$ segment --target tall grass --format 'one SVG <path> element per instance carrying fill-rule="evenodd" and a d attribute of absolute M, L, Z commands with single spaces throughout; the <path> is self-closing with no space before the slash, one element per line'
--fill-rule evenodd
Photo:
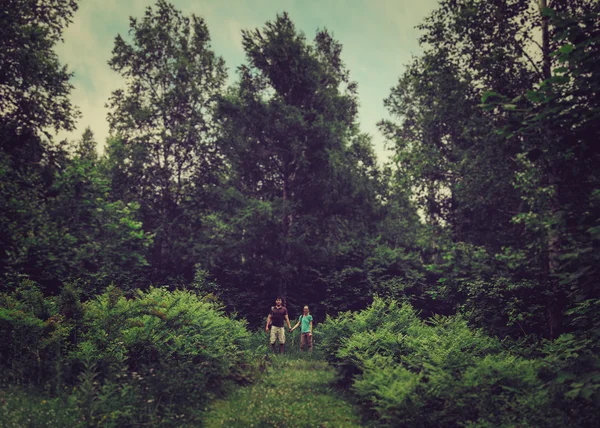
<path fill-rule="evenodd" d="M 360 426 L 360 417 L 355 408 L 342 398 L 333 386 L 336 380 L 336 372 L 324 362 L 307 353 L 292 352 L 286 355 L 271 354 L 268 358 L 268 368 L 264 376 L 254 385 L 236 391 L 225 400 L 217 401 L 205 415 L 204 422 L 207 427 L 355 427 Z"/>

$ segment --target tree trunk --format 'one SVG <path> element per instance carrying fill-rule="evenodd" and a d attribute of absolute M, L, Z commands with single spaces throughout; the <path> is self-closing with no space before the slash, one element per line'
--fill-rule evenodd
<path fill-rule="evenodd" d="M 288 214 L 288 201 L 289 197 L 288 192 L 288 177 L 286 173 L 283 178 L 282 198 L 283 202 L 283 214 L 282 218 L 283 238 L 283 245 L 281 257 L 281 265 L 279 289 L 278 290 L 279 294 L 284 300 L 286 299 L 287 283 L 288 246 L 288 242 L 290 230 L 290 214 Z"/>
<path fill-rule="evenodd" d="M 548 7 L 547 0 L 539 0 L 539 5 L 540 13 L 542 21 L 542 70 L 544 79 L 547 79 L 551 77 L 550 45 L 549 29 L 548 24 L 548 17 L 541 14 L 543 10 Z"/>
<path fill-rule="evenodd" d="M 548 231 L 547 242 L 546 273 L 547 288 L 549 292 L 547 305 L 548 327 L 549 336 L 553 338 L 557 336 L 562 312 L 562 307 L 557 275 L 560 267 L 560 236 L 561 230 L 560 223 L 562 220 L 560 217 L 560 185 L 559 174 L 555 163 L 556 159 L 551 159 L 546 171 L 546 181 L 553 189 L 553 193 L 550 198 L 549 205 L 549 217 L 552 221 Z M 548 7 L 548 0 L 539 0 L 539 9 L 541 17 L 542 33 L 542 69 L 544 81 L 551 78 L 550 38 L 548 17 L 542 14 L 544 8 Z M 545 135 L 544 140 L 550 144 L 556 143 L 553 139 L 552 135 Z"/>

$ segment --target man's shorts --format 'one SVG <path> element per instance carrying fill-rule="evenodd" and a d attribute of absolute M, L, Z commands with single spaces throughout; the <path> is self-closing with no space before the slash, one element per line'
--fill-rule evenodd
<path fill-rule="evenodd" d="M 270 343 L 271 345 L 275 344 L 276 340 L 279 340 L 280 345 L 285 343 L 285 329 L 284 327 L 280 327 L 272 326 L 271 328 L 270 339 Z"/>

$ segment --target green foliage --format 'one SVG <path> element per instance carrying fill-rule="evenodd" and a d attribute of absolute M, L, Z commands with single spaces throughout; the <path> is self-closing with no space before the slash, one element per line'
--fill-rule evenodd
<path fill-rule="evenodd" d="M 585 301 L 594 302 L 598 297 L 597 280 L 598 253 L 593 250 L 598 241 L 594 231 L 600 217 L 596 196 L 598 184 L 597 165 L 600 160 L 598 151 L 595 147 L 598 136 L 598 76 L 600 72 L 598 57 L 600 5 L 596 2 L 583 1 L 577 4 L 554 4 L 543 11 L 548 31 L 545 71 L 540 82 L 518 94 L 517 100 L 520 108 L 509 114 L 509 124 L 499 131 L 505 140 L 522 140 L 514 181 L 523 201 L 521 212 L 513 217 L 513 222 L 524 226 L 530 237 L 524 246 L 526 258 L 519 260 L 511 256 L 508 260 L 513 268 L 519 265 L 520 270 L 533 266 L 532 260 L 538 260 L 537 273 L 540 285 L 537 290 L 538 295 L 543 295 L 549 336 L 554 337 L 573 329 L 591 331 L 595 322 L 589 317 L 577 317 L 577 323 L 573 324 L 573 315 L 586 306 Z M 491 99 L 482 100 L 489 108 L 496 107 L 507 99 L 507 95 L 502 93 Z M 514 256 L 520 252 L 510 251 Z"/>
<path fill-rule="evenodd" d="M 335 362 L 352 384 L 352 389 L 366 408 L 371 410 L 378 423 L 394 426 L 522 426 L 559 425 L 565 421 L 566 416 L 552 408 L 552 396 L 538 374 L 543 364 L 542 360 L 528 360 L 504 351 L 499 341 L 469 327 L 464 319 L 457 317 L 435 317 L 426 322 L 421 321 L 409 304 L 398 305 L 394 300 L 375 299 L 371 307 L 356 314 L 343 314 L 320 325 L 321 342 L 328 360 Z"/>
<path fill-rule="evenodd" d="M 25 281 L 15 292 L 0 294 L 0 332 L 2 339 L 0 362 L 5 380 L 42 386 L 50 382 L 54 394 L 66 397 L 88 426 L 120 426 L 133 423 L 155 423 L 174 420 L 175 415 L 183 414 L 193 419 L 190 409 L 223 392 L 229 383 L 247 383 L 253 379 L 255 369 L 250 358 L 263 350 L 250 348 L 250 335 L 243 322 L 224 316 L 219 305 L 191 292 L 151 288 L 146 292 L 138 292 L 136 298 L 126 298 L 118 288 L 112 287 L 82 305 L 79 300 L 79 293 L 73 285 L 66 286 L 58 298 L 44 298 L 35 284 Z M 73 387 L 72 393 L 65 393 L 60 385 Z M 10 410 L 10 421 L 22 417 Z"/>
<path fill-rule="evenodd" d="M 47 287 L 48 291 L 58 293 L 61 283 L 77 279 L 83 282 L 86 294 L 104 289 L 111 281 L 117 281 L 125 286 L 137 281 L 147 263 L 146 254 L 153 237 L 142 231 L 138 216 L 139 205 L 132 203 L 128 204 L 112 199 L 109 183 L 94 160 L 81 157 L 68 159 L 64 151 L 59 152 L 65 157 L 47 166 L 22 166 L 23 159 L 0 152 L 0 198 L 2 202 L 0 236 L 3 252 L 0 262 L 0 272 L 9 283 L 22 274 Z"/>
<path fill-rule="evenodd" d="M 167 399 L 182 403 L 202 400 L 212 391 L 217 392 L 220 384 L 224 378 L 243 380 L 246 363 L 243 348 L 248 336 L 243 323 L 221 316 L 214 304 L 206 302 L 192 293 L 181 291 L 170 292 L 160 289 L 151 289 L 145 293 L 140 292 L 137 299 L 129 300 L 119 295 L 117 289 L 111 289 L 105 294 L 86 304 L 85 322 L 88 327 L 76 353 L 85 351 L 87 346 L 93 349 L 93 360 L 101 373 L 105 373 L 109 379 L 119 372 L 114 370 L 124 365 L 145 379 L 143 383 L 153 395 L 152 399 L 159 401 Z"/>
<path fill-rule="evenodd" d="M 2 386 L 0 390 L 0 418 L 3 427 L 10 428 L 20 428 L 28 426 L 44 428 L 63 427 L 84 427 L 79 414 L 75 396 L 65 399 L 61 397 L 49 398 L 46 394 L 41 394 L 37 391 L 14 386 L 6 387 Z"/>
<path fill-rule="evenodd" d="M 218 182 L 223 169 L 223 159 L 216 141 L 218 133 L 213 115 L 217 100 L 226 79 L 224 61 L 211 50 L 209 30 L 204 19 L 196 15 L 186 16 L 165 0 L 158 0 L 155 7 L 148 7 L 142 19 L 130 18 L 130 40 L 117 35 L 109 65 L 127 80 L 125 88 L 114 91 L 109 102 L 109 124 L 116 137 L 108 151 L 107 171 L 118 199 L 139 204 L 145 232 L 155 235 L 149 258 L 156 280 L 161 281 L 169 277 L 184 275 L 191 280 L 195 263 L 193 249 L 198 230 L 198 214 L 205 211 L 210 191 Z"/>
<path fill-rule="evenodd" d="M 90 127 L 87 127 L 84 132 L 81 139 L 74 145 L 74 149 L 75 153 L 78 158 L 92 162 L 96 162 L 98 159 L 97 144 L 94 138 L 94 135 Z"/>
<path fill-rule="evenodd" d="M 225 93 L 219 105 L 218 115 L 223 131 L 221 145 L 229 167 L 226 184 L 230 189 L 223 190 L 219 213 L 208 218 L 209 236 L 216 238 L 216 251 L 207 255 L 206 267 L 224 284 L 231 284 L 223 299 L 242 314 L 264 301 L 271 301 L 276 294 L 283 294 L 296 306 L 322 304 L 332 311 L 364 307 L 368 302 L 368 273 L 361 265 L 370 252 L 366 246 L 373 234 L 381 205 L 376 196 L 382 187 L 370 138 L 360 133 L 357 124 L 357 91 L 342 60 L 342 45 L 326 30 L 319 30 L 312 41 L 297 28 L 289 15 L 285 12 L 260 28 L 241 32 L 247 61 L 239 70 L 239 82 Z"/>
<path fill-rule="evenodd" d="M 570 310 L 586 299 L 597 299 L 597 226 L 599 215 L 597 200 L 598 174 L 598 59 L 598 1 L 553 2 L 549 10 L 542 2 L 534 9 L 527 0 L 460 0 L 443 2 L 421 25 L 424 54 L 413 60 L 385 102 L 396 122 L 382 121 L 379 126 L 394 147 L 392 182 L 412 197 L 427 224 L 420 253 L 428 272 L 425 283 L 418 285 L 427 313 L 463 311 L 478 325 L 495 334 L 512 337 L 534 335 L 555 338 L 574 329 L 591 328 L 591 324 L 572 326 Z M 533 33 L 541 34 L 541 44 L 531 38 Z"/>
<path fill-rule="evenodd" d="M 544 374 L 547 378 L 555 395 L 554 405 L 568 410 L 571 418 L 581 426 L 594 426 L 600 423 L 599 413 L 594 411 L 600 402 L 600 360 L 599 356 L 600 332 L 599 306 L 600 302 L 597 298 L 581 302 L 569 311 L 569 315 L 574 317 L 574 323 L 582 323 L 585 329 L 571 333 L 561 335 L 554 341 L 545 342 Z"/>
<path fill-rule="evenodd" d="M 418 319 L 417 314 L 410 305 L 406 304 L 399 306 L 394 300 L 386 301 L 376 297 L 369 309 L 356 313 L 344 312 L 333 318 L 328 318 L 325 323 L 320 325 L 316 337 L 320 340 L 322 351 L 327 359 L 337 363 L 346 377 L 350 376 L 361 371 L 361 361 L 377 353 L 381 350 L 387 354 L 399 348 L 401 334 L 414 322 Z M 382 328 L 382 334 L 375 336 L 376 328 Z M 372 340 L 375 340 L 372 348 L 368 348 Z M 362 354 L 367 351 L 367 355 Z"/>
<path fill-rule="evenodd" d="M 53 270 L 54 252 L 53 243 L 60 239 L 58 230 L 51 224 L 46 204 L 43 198 L 45 187 L 43 179 L 44 173 L 54 173 L 42 168 L 21 167 L 21 163 L 25 163 L 24 159 L 17 159 L 0 150 L 0 194 L 2 210 L 0 212 L 0 236 L 3 252 L 0 262 L 0 271 L 8 283 L 21 274 L 28 274 L 38 281 L 54 277 Z M 3 284 L 3 290 L 7 285 Z M 37 158 L 32 156 L 32 160 Z"/>
<path fill-rule="evenodd" d="M 3 3 L 3 11 L 0 23 L 0 91 L 0 128 L 8 127 L 18 134 L 30 132 L 41 133 L 52 127 L 56 130 L 65 129 L 72 129 L 76 111 L 71 104 L 69 97 L 72 86 L 69 82 L 70 75 L 65 66 L 61 65 L 54 50 L 55 44 L 61 41 L 63 30 L 71 21 L 78 7 L 76 0 L 55 0 L 41 7 L 36 0 L 8 0 Z M 3 149 L 11 146 L 10 142 L 2 139 L 0 145 Z"/>
<path fill-rule="evenodd" d="M 63 232 L 61 238 L 55 244 L 58 250 L 55 257 L 53 270 L 64 279 L 77 278 L 87 283 L 86 292 L 90 294 L 103 289 L 113 281 L 127 287 L 143 274 L 143 268 L 148 265 L 146 257 L 148 248 L 153 240 L 150 234 L 142 230 L 142 223 L 138 220 L 140 205 L 134 202 L 127 204 L 121 201 L 112 201 L 110 195 L 111 190 L 109 183 L 93 160 L 78 157 L 68 164 L 56 177 L 51 189 L 57 196 L 50 201 L 49 208 L 51 219 L 57 228 Z"/>
<path fill-rule="evenodd" d="M 514 282 L 507 278 L 500 277 L 487 280 L 460 279 L 453 283 L 463 298 L 461 302 L 457 304 L 458 309 L 473 323 L 479 326 L 483 326 L 487 331 L 504 337 L 509 336 L 515 337 L 524 336 L 543 330 L 546 307 L 542 299 L 547 293 L 538 282 L 525 280 Z"/>
<path fill-rule="evenodd" d="M 0 354 L 0 363 L 3 368 L 3 378 L 16 383 L 34 383 L 39 384 L 47 380 L 57 381 L 55 387 L 61 385 L 61 369 L 59 360 L 63 357 L 66 352 L 68 344 L 67 340 L 73 328 L 57 310 L 56 299 L 45 299 L 38 286 L 29 280 L 22 280 L 12 292 L 0 294 L 0 333 L 1 337 Z"/>
<path fill-rule="evenodd" d="M 467 369 L 464 373 L 460 404 L 468 412 L 473 415 L 473 423 L 465 426 L 532 426 L 561 426 L 567 419 L 551 407 L 550 394 L 538 377 L 540 361 L 532 361 L 505 354 L 499 355 L 489 355 L 477 361 L 474 366 Z"/>
<path fill-rule="evenodd" d="M 261 325 L 276 292 L 284 293 L 292 316 L 308 303 L 317 321 L 329 316 L 314 332 L 318 347 L 378 423 L 397 426 L 597 426 L 600 397 L 599 350 L 600 200 L 599 177 L 600 5 L 597 1 L 541 2 L 535 8 L 530 0 L 443 0 L 421 26 L 424 54 L 411 62 L 384 103 L 394 119 L 379 123 L 395 154 L 383 171 L 378 167 L 369 136 L 359 132 L 357 88 L 342 60 L 342 45 L 323 29 L 310 41 L 285 12 L 258 29 L 241 32 L 247 63 L 239 68 L 239 81 L 225 91 L 226 72 L 223 60 L 211 50 L 208 27 L 202 17 L 185 15 L 163 0 L 130 22 L 130 38 L 117 37 L 109 65 L 127 81 L 109 100 L 112 135 L 101 158 L 89 127 L 78 142 L 53 144 L 48 130 L 71 130 L 78 113 L 69 101 L 70 75 L 53 50 L 77 8 L 74 0 L 5 0 L 0 21 L 0 379 L 9 383 L 0 399 L 0 416 L 7 425 L 105 426 L 198 424 L 202 406 L 226 390 L 229 383 L 244 384 L 253 380 L 257 370 L 268 373 L 255 390 L 243 392 L 208 417 L 211 424 L 283 423 L 288 415 L 257 404 L 281 380 L 316 392 L 315 407 L 336 410 L 317 418 L 312 406 L 297 400 L 296 387 L 282 390 L 299 417 L 311 424 L 340 422 L 350 410 L 327 395 L 335 375 L 319 363 L 287 363 L 267 357 L 264 333 L 249 333 L 239 316 Z M 288 345 L 295 356 L 298 335 L 290 335 Z M 239 409 L 250 400 L 255 407 L 242 414 Z M 172 292 L 149 284 L 170 284 Z"/>

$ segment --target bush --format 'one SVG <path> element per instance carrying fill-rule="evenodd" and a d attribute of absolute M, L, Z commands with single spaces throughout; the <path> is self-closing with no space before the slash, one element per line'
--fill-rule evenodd
<path fill-rule="evenodd" d="M 546 342 L 544 349 L 546 353 L 543 360 L 542 375 L 549 385 L 553 395 L 553 407 L 565 409 L 572 421 L 576 422 L 576 426 L 600 426 L 600 413 L 597 408 L 600 403 L 600 334 L 600 300 L 589 300 L 584 304 L 591 304 L 591 309 L 596 311 L 590 323 L 591 328 L 574 333 L 563 334 L 555 340 Z"/>
<path fill-rule="evenodd" d="M 396 301 L 392 300 L 387 301 L 376 297 L 371 306 L 366 310 L 355 313 L 345 312 L 334 318 L 327 318 L 325 323 L 319 326 L 318 336 L 325 356 L 331 362 L 341 362 L 347 359 L 342 355 L 337 355 L 340 350 L 349 350 L 348 342 L 353 335 L 355 340 L 362 341 L 360 335 L 381 328 L 398 333 L 404 332 L 418 317 L 416 311 L 408 304 L 399 305 Z"/>
<path fill-rule="evenodd" d="M 224 391 L 228 384 L 243 383 L 252 380 L 255 371 L 252 361 L 255 352 L 247 351 L 251 337 L 244 322 L 225 316 L 218 304 L 188 291 L 168 291 L 162 288 L 152 288 L 146 292 L 138 291 L 134 298 L 127 298 L 116 286 L 81 305 L 76 288 L 68 285 L 58 297 L 44 298 L 35 284 L 27 283 L 11 294 L 0 294 L 0 363 L 6 379 L 12 384 L 53 385 L 54 395 L 76 405 L 79 419 L 87 425 L 118 426 L 135 424 L 182 423 L 182 416 L 194 419 L 193 412 L 207 400 Z M 59 385 L 67 385 L 68 389 L 61 389 Z"/>
<path fill-rule="evenodd" d="M 491 355 L 478 359 L 474 365 L 466 370 L 463 376 L 461 388 L 461 406 L 472 415 L 473 425 L 494 427 L 503 426 L 511 427 L 516 426 L 565 426 L 564 421 L 550 408 L 550 394 L 538 377 L 541 361 L 527 360 L 503 353 L 495 355 Z"/>
<path fill-rule="evenodd" d="M 50 398 L 45 395 L 33 390 L 13 386 L 7 387 L 3 386 L 0 395 L 0 425 L 4 428 L 16 428 L 29 427 L 44 428 L 67 427 L 73 428 L 78 427 L 83 427 L 79 414 L 79 409 L 74 395 L 65 400 L 61 397 Z"/>
<path fill-rule="evenodd" d="M 367 409 L 371 410 L 379 423 L 394 426 L 452 427 L 457 426 L 560 426 L 564 421 L 563 416 L 551 408 L 551 395 L 538 375 L 542 362 L 512 355 L 503 350 L 499 341 L 468 325 L 461 316 L 445 317 L 434 317 L 426 322 L 419 319 L 415 311 L 409 305 L 376 298 L 372 306 L 357 314 L 345 314 L 321 324 L 322 343 L 328 344 L 327 358 L 339 367 L 342 375 L 352 384 L 352 390 Z"/>
<path fill-rule="evenodd" d="M 250 336 L 243 323 L 224 316 L 215 304 L 204 301 L 192 292 L 182 291 L 170 292 L 164 289 L 153 288 L 146 292 L 138 292 L 137 299 L 127 299 L 114 288 L 85 304 L 84 331 L 83 341 L 72 355 L 74 364 L 81 364 L 97 373 L 101 384 L 119 384 L 119 393 L 124 384 L 137 392 L 137 405 L 161 411 L 173 404 L 179 406 L 198 405 L 220 391 L 226 380 L 245 381 L 249 369 L 249 362 L 244 350 Z"/>
<path fill-rule="evenodd" d="M 71 332 L 72 327 L 57 310 L 56 299 L 50 298 L 45 299 L 38 286 L 30 280 L 22 280 L 11 293 L 0 294 L 0 365 L 3 369 L 2 376 L 8 381 L 19 384 L 28 383 L 40 384 L 49 379 L 55 380 L 62 373 L 58 361 L 66 352 L 67 340 Z"/>

